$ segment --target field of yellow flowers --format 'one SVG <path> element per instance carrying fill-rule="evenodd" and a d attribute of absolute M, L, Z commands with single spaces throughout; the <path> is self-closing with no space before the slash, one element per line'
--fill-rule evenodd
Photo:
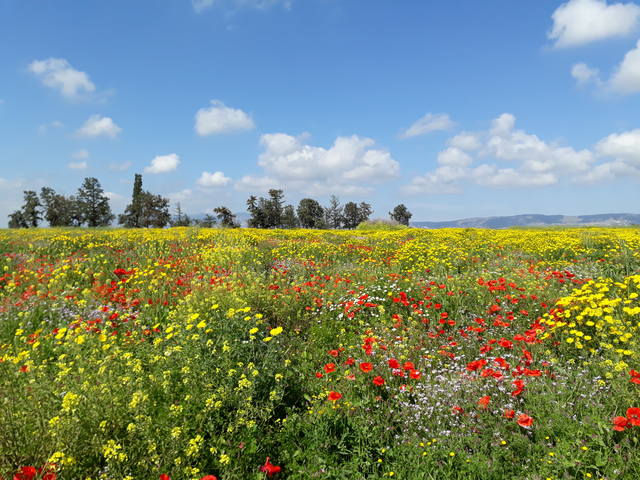
<path fill-rule="evenodd" d="M 586 229 L 330 231 L 172 228 L 165 230 L 0 230 L 0 478 L 6 480 L 63 479 L 120 480 L 383 479 L 640 479 L 640 229 Z"/>

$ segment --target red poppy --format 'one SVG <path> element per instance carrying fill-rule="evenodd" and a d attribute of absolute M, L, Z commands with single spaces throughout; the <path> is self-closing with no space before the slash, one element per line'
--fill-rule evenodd
<path fill-rule="evenodd" d="M 631 425 L 636 426 L 640 426 L 640 408 L 636 407 L 632 407 L 627 409 L 626 413 L 627 417 L 627 419 Z"/>
<path fill-rule="evenodd" d="M 375 376 L 377 377 L 374 377 L 373 382 L 375 385 L 380 386 L 384 385 L 385 381 L 383 377 L 379 376 Z"/>
<path fill-rule="evenodd" d="M 464 413 L 464 409 L 462 407 L 458 406 L 453 406 L 451 412 L 454 414 L 460 414 Z"/>
<path fill-rule="evenodd" d="M 208 475 L 201 477 L 200 480 L 218 480 L 216 476 L 212 475 Z"/>
<path fill-rule="evenodd" d="M 315 374 L 316 378 L 323 378 L 324 375 L 320 372 L 316 372 Z"/>
<path fill-rule="evenodd" d="M 281 467 L 270 463 L 269 457 L 267 457 L 264 465 L 260 467 L 260 471 L 265 472 L 269 478 L 281 471 Z"/>
<path fill-rule="evenodd" d="M 159 479 L 160 480 L 171 480 L 170 476 L 168 474 L 162 473 L 164 474 L 160 474 Z"/>
<path fill-rule="evenodd" d="M 511 419 L 515 417 L 515 411 L 512 409 L 508 409 L 504 411 L 504 414 L 503 414 L 505 418 Z"/>
<path fill-rule="evenodd" d="M 486 409 L 490 402 L 490 396 L 487 395 L 482 397 L 478 400 L 478 404 L 481 408 Z"/>
<path fill-rule="evenodd" d="M 484 359 L 480 359 L 468 363 L 466 367 L 467 370 L 472 371 L 476 371 L 482 369 L 487 363 L 488 362 Z"/>
<path fill-rule="evenodd" d="M 362 372 L 366 373 L 370 372 L 373 368 L 373 367 L 372 363 L 368 362 L 362 362 L 364 363 L 360 363 L 359 367 Z"/>
<path fill-rule="evenodd" d="M 403 369 L 406 370 L 414 370 L 415 368 L 415 366 L 413 362 L 410 362 L 408 361 L 403 364 Z"/>
<path fill-rule="evenodd" d="M 619 431 L 623 431 L 625 428 L 630 428 L 627 418 L 621 416 L 617 416 L 613 418 L 613 430 Z"/>
<path fill-rule="evenodd" d="M 531 427 L 534 421 L 533 418 L 528 415 L 523 413 L 518 416 L 517 423 L 522 427 Z"/>
<path fill-rule="evenodd" d="M 334 349 L 335 350 L 332 350 L 328 351 L 328 354 L 334 357 L 337 357 L 339 355 L 339 351 Z"/>
<path fill-rule="evenodd" d="M 631 377 L 630 382 L 637 384 L 640 384 L 640 372 L 634 370 L 630 370 L 629 373 L 632 378 Z"/>
<path fill-rule="evenodd" d="M 344 363 L 346 363 L 344 364 L 350 366 L 354 365 L 355 361 L 353 357 L 349 357 Z"/>
<path fill-rule="evenodd" d="M 388 360 L 388 366 L 393 369 L 398 369 L 400 368 L 400 364 L 399 363 L 395 358 L 392 358 Z"/>
<path fill-rule="evenodd" d="M 330 391 L 327 398 L 331 401 L 334 402 L 342 398 L 342 394 L 338 393 L 340 392 Z"/>
<path fill-rule="evenodd" d="M 336 364 L 334 363 L 326 363 L 324 367 L 324 371 L 327 373 L 331 373 L 335 371 L 336 369 Z"/>
<path fill-rule="evenodd" d="M 410 378 L 415 379 L 419 379 L 421 376 L 421 372 L 417 370 L 413 369 L 410 372 Z"/>
<path fill-rule="evenodd" d="M 511 394 L 512 396 L 516 396 L 522 393 L 524 389 L 525 384 L 523 380 L 518 379 L 513 382 L 513 385 L 517 388 Z"/>
<path fill-rule="evenodd" d="M 23 466 L 18 473 L 14 474 L 14 480 L 32 480 L 36 478 L 37 472 L 36 468 L 32 466 Z"/>

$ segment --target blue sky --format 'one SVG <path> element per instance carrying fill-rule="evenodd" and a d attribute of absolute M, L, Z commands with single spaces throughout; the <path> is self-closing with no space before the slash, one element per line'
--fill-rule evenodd
<path fill-rule="evenodd" d="M 143 173 L 144 188 L 168 196 L 190 213 L 202 213 L 222 204 L 242 212 L 249 194 L 264 194 L 269 187 L 283 188 L 289 203 L 310 195 L 325 204 L 332 193 L 345 200 L 372 202 L 376 217 L 385 217 L 394 204 L 405 203 L 418 221 L 526 213 L 571 214 L 639 212 L 640 186 L 640 3 L 591 0 L 516 2 L 508 0 L 442 2 L 369 0 L 246 0 L 82 1 L 0 0 L 0 225 L 6 224 L 6 215 L 22 204 L 22 191 L 48 185 L 72 195 L 86 176 L 96 176 L 111 197 L 114 213 L 121 212 L 130 197 L 134 172 Z"/>

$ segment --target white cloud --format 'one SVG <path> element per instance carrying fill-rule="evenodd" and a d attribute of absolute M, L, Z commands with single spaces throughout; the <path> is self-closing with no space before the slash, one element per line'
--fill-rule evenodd
<path fill-rule="evenodd" d="M 371 186 L 397 176 L 399 171 L 399 164 L 387 151 L 373 148 L 375 143 L 372 139 L 355 136 L 347 137 L 338 137 L 330 148 L 312 146 L 305 143 L 307 136 L 294 137 L 283 133 L 262 135 L 261 140 L 264 151 L 259 157 L 258 163 L 264 170 L 266 175 L 262 177 L 245 176 L 236 184 L 236 188 L 247 189 L 269 185 L 269 188 L 281 186 L 309 194 L 321 194 L 333 192 L 360 193 L 370 191 Z"/>
<path fill-rule="evenodd" d="M 225 176 L 223 172 L 219 171 L 212 173 L 205 171 L 203 171 L 199 179 L 197 180 L 197 184 L 204 187 L 222 187 L 227 185 L 231 180 L 230 178 Z"/>
<path fill-rule="evenodd" d="M 493 165 L 487 165 L 485 164 L 478 167 L 471 172 L 471 176 L 475 182 L 483 186 L 496 187 L 538 187 L 550 185 L 557 183 L 558 179 L 554 173 L 536 172 L 524 172 L 511 168 L 505 168 L 501 169 Z"/>
<path fill-rule="evenodd" d="M 77 160 L 81 160 L 88 159 L 89 157 L 89 153 L 86 149 L 82 149 L 72 153 L 72 158 L 76 159 Z"/>
<path fill-rule="evenodd" d="M 167 195 L 171 202 L 181 202 L 192 199 L 193 191 L 190 189 L 184 189 L 178 192 L 170 193 Z"/>
<path fill-rule="evenodd" d="M 493 120 L 488 131 L 475 134 L 458 135 L 449 140 L 450 147 L 440 152 L 437 158 L 437 167 L 424 175 L 415 177 L 403 188 L 407 193 L 426 194 L 460 193 L 464 182 L 490 187 L 541 187 L 557 183 L 563 173 L 573 176 L 587 173 L 595 161 L 595 155 L 589 150 L 577 151 L 570 147 L 545 142 L 536 136 L 515 128 L 515 116 L 505 113 Z M 474 167 L 473 162 L 488 157 L 513 165 L 505 168 L 484 162 Z M 470 155 L 471 151 L 475 152 L 475 159 Z"/>
<path fill-rule="evenodd" d="M 423 135 L 431 132 L 451 129 L 456 124 L 450 119 L 448 114 L 436 114 L 428 113 L 419 119 L 400 135 L 401 138 L 408 138 Z"/>
<path fill-rule="evenodd" d="M 600 83 L 599 76 L 599 70 L 590 67 L 584 63 L 578 63 L 573 65 L 571 72 L 572 77 L 576 80 L 579 86 L 585 86 L 593 81 L 599 84 Z"/>
<path fill-rule="evenodd" d="M 619 93 L 625 94 L 638 93 L 640 92 L 640 39 L 635 48 L 628 52 L 627 53 L 610 80 L 610 85 L 611 89 Z"/>
<path fill-rule="evenodd" d="M 98 115 L 92 115 L 76 133 L 81 136 L 88 137 L 94 137 L 105 136 L 111 138 L 116 138 L 122 130 L 111 118 Z"/>
<path fill-rule="evenodd" d="M 192 0 L 192 5 L 195 11 L 199 13 L 214 6 L 214 4 L 221 4 L 225 3 L 230 4 L 236 7 L 244 7 L 260 9 L 265 9 L 277 5 L 281 5 L 288 10 L 291 6 L 294 0 L 230 0 L 227 2 L 216 0 Z"/>
<path fill-rule="evenodd" d="M 152 159 L 150 166 L 145 167 L 144 171 L 145 173 L 156 174 L 165 173 L 176 170 L 180 162 L 180 158 L 177 154 L 173 153 L 172 154 L 157 156 Z"/>
<path fill-rule="evenodd" d="M 606 0 L 570 0 L 557 8 L 552 15 L 553 23 L 553 28 L 548 34 L 549 39 L 555 40 L 555 47 L 573 47 L 608 38 L 630 34 L 638 25 L 640 18 L 640 6 L 633 3 L 616 3 L 608 4 Z"/>
<path fill-rule="evenodd" d="M 58 58 L 50 58 L 45 60 L 35 60 L 28 66 L 28 70 L 36 76 L 46 86 L 58 90 L 65 97 L 71 99 L 78 99 L 95 91 L 95 86 L 87 74 L 87 73 L 74 69 L 66 59 Z"/>
<path fill-rule="evenodd" d="M 125 171 L 131 168 L 132 164 L 132 162 L 124 162 L 122 163 L 112 163 L 109 165 L 109 169 L 113 171 Z"/>
<path fill-rule="evenodd" d="M 636 129 L 617 134 L 614 133 L 599 141 L 596 146 L 596 150 L 599 155 L 613 158 L 629 162 L 634 163 L 640 166 L 640 129 Z"/>
<path fill-rule="evenodd" d="M 476 134 L 468 132 L 461 132 L 448 140 L 448 145 L 467 151 L 473 151 L 477 150 L 481 148 L 481 142 L 479 138 Z"/>
<path fill-rule="evenodd" d="M 587 169 L 594 160 L 593 154 L 587 150 L 576 151 L 570 147 L 563 147 L 544 142 L 535 135 L 529 134 L 521 130 L 515 130 L 515 117 L 510 114 L 503 114 L 495 120 L 485 146 L 485 153 L 502 160 L 519 162 L 524 171 L 536 173 L 554 171 L 582 171 Z"/>
<path fill-rule="evenodd" d="M 76 170 L 84 170 L 88 168 L 88 164 L 85 160 L 80 162 L 71 162 L 67 164 L 68 168 Z"/>
<path fill-rule="evenodd" d="M 211 107 L 199 109 L 195 117 L 195 131 L 201 136 L 220 134 L 253 129 L 255 125 L 250 115 L 239 109 L 235 109 L 225 106 L 223 102 L 216 100 L 211 100 Z"/>

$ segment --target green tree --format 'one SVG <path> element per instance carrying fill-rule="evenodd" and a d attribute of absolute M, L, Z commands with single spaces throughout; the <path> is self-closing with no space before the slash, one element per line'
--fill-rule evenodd
<path fill-rule="evenodd" d="M 24 217 L 29 227 L 33 228 L 37 227 L 39 223 L 42 219 L 41 213 L 39 209 L 41 206 L 37 193 L 34 191 L 28 190 L 30 191 L 24 191 L 24 204 L 22 210 Z"/>
<path fill-rule="evenodd" d="M 325 217 L 328 228 L 337 229 L 341 228 L 343 221 L 343 209 L 337 196 L 333 195 L 330 198 L 329 206 L 325 208 Z"/>
<path fill-rule="evenodd" d="M 44 218 L 49 224 L 50 227 L 72 226 L 72 219 L 71 215 L 73 210 L 70 200 L 63 195 L 57 194 L 53 188 L 47 187 L 42 187 L 40 194 L 41 203 L 44 209 Z"/>
<path fill-rule="evenodd" d="M 108 198 L 105 194 L 97 178 L 93 177 L 89 177 L 84 179 L 83 185 L 79 188 L 77 198 L 83 221 L 89 227 L 107 226 L 112 222 L 115 217 L 111 211 Z"/>
<path fill-rule="evenodd" d="M 248 221 L 248 226 L 252 228 L 267 228 L 266 223 L 266 217 L 264 209 L 261 203 L 264 203 L 264 199 L 258 200 L 257 196 L 251 195 L 246 203 L 248 212 L 251 216 Z"/>
<path fill-rule="evenodd" d="M 180 203 L 177 203 L 176 210 L 176 215 L 172 218 L 170 223 L 172 227 L 183 227 L 190 226 L 192 222 L 189 216 L 183 213 L 181 207 Z"/>
<path fill-rule="evenodd" d="M 168 225 L 171 219 L 171 216 L 169 212 L 169 201 L 167 198 L 144 191 L 140 197 L 141 212 L 140 213 L 140 226 L 146 228 L 163 228 Z"/>
<path fill-rule="evenodd" d="M 17 210 L 9 215 L 9 219 L 8 226 L 10 228 L 27 228 L 29 227 L 25 218 L 23 214 L 22 210 Z"/>
<path fill-rule="evenodd" d="M 404 204 L 400 204 L 395 206 L 393 210 L 389 214 L 391 219 L 396 221 L 401 224 L 407 226 L 409 225 L 409 221 L 412 216 L 412 214 L 407 208 Z"/>
<path fill-rule="evenodd" d="M 292 205 L 288 205 L 284 207 L 281 221 L 282 221 L 281 227 L 287 229 L 291 229 L 299 227 L 299 220 L 296 215 L 295 211 Z"/>
<path fill-rule="evenodd" d="M 239 228 L 240 225 L 236 222 L 234 214 L 225 206 L 215 207 L 214 211 L 217 217 L 220 222 L 221 226 L 228 228 Z"/>
<path fill-rule="evenodd" d="M 142 189 L 142 174 L 135 174 L 134 179 L 134 183 L 131 202 L 125 209 L 124 213 L 119 216 L 118 222 L 128 228 L 139 228 L 143 226 L 141 224 L 144 193 Z"/>
<path fill-rule="evenodd" d="M 278 228 L 282 227 L 282 220 L 284 205 L 284 194 L 282 189 L 270 189 L 268 193 L 270 198 L 264 203 L 267 228 Z"/>
<path fill-rule="evenodd" d="M 297 214 L 300 225 L 304 228 L 326 228 L 326 224 L 324 218 L 324 209 L 316 200 L 309 198 L 305 198 L 300 201 L 297 210 Z"/>
<path fill-rule="evenodd" d="M 211 228 L 215 226 L 217 222 L 215 217 L 214 216 L 210 214 L 206 214 L 204 218 L 196 222 L 197 225 L 203 228 Z"/>
<path fill-rule="evenodd" d="M 365 202 L 361 202 L 358 207 L 357 209 L 358 223 L 359 224 L 368 220 L 370 216 L 373 211 L 371 205 Z"/>
<path fill-rule="evenodd" d="M 350 229 L 354 229 L 358 225 L 359 221 L 358 205 L 354 202 L 347 202 L 344 207 L 343 212 L 343 223 L 345 228 Z"/>
<path fill-rule="evenodd" d="M 343 215 L 343 220 L 345 228 L 352 229 L 356 228 L 361 223 L 368 220 L 372 212 L 372 208 L 371 205 L 365 202 L 361 202 L 359 205 L 354 202 L 349 202 L 344 206 Z"/>

